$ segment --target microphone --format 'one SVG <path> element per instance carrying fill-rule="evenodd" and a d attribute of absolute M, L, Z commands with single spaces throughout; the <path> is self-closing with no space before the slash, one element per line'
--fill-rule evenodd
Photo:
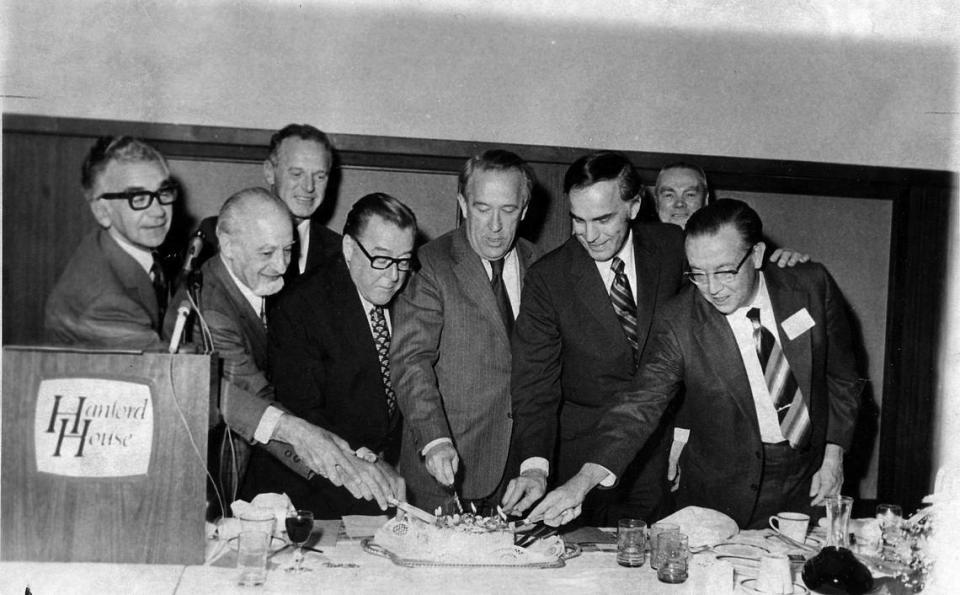
<path fill-rule="evenodd" d="M 191 237 L 181 271 L 181 279 L 185 279 L 193 272 L 196 259 L 200 254 L 204 247 L 205 237 L 202 231 L 198 229 L 196 233 Z"/>
<path fill-rule="evenodd" d="M 170 344 L 168 350 L 169 354 L 177 354 L 182 341 L 182 337 L 185 325 L 191 309 L 190 301 L 184 299 L 180 304 L 177 310 L 177 317 L 171 337 Z"/>

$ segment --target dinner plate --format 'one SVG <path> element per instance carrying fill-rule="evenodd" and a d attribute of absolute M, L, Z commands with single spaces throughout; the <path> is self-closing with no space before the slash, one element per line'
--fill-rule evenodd
<path fill-rule="evenodd" d="M 750 558 L 757 560 L 764 554 L 771 553 L 768 549 L 762 546 L 746 543 L 741 543 L 727 542 L 718 544 L 712 547 L 712 551 L 719 556 L 732 556 Z"/>
<path fill-rule="evenodd" d="M 804 542 L 806 546 L 819 549 L 824 545 L 824 539 L 814 534 L 808 534 Z M 775 532 L 765 536 L 765 539 L 779 543 L 789 547 L 795 548 L 797 547 L 779 538 Z"/>
<path fill-rule="evenodd" d="M 739 583 L 740 587 L 747 593 L 769 595 L 766 591 L 760 591 L 757 587 L 758 579 L 752 578 L 748 578 Z M 811 593 L 805 586 L 799 583 L 794 583 L 793 593 L 787 595 L 803 595 Z"/>

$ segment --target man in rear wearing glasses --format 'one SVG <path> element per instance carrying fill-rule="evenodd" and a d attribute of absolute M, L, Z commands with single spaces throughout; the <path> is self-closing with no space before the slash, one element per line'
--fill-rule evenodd
<path fill-rule="evenodd" d="M 45 308 L 46 339 L 50 342 L 60 344 L 77 344 L 100 348 L 160 349 L 164 347 L 161 328 L 169 291 L 165 275 L 155 251 L 163 242 L 170 228 L 174 203 L 180 195 L 164 158 L 156 149 L 137 139 L 125 137 L 102 137 L 97 141 L 83 163 L 81 181 L 84 195 L 100 228 L 86 237 L 77 249 L 50 295 Z"/>

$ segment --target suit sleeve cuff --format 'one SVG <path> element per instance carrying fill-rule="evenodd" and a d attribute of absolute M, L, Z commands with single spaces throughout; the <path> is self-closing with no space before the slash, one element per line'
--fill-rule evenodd
<path fill-rule="evenodd" d="M 270 406 L 266 408 L 254 433 L 254 440 L 259 443 L 266 444 L 272 439 L 277 426 L 284 412 L 274 406 Z"/>
<path fill-rule="evenodd" d="M 442 437 L 433 440 L 426 444 L 419 454 L 424 455 L 431 449 L 436 446 L 444 443 L 452 445 L 452 440 L 447 437 Z"/>
<path fill-rule="evenodd" d="M 545 475 L 549 476 L 549 462 L 546 458 L 540 457 L 531 457 L 524 460 L 520 465 L 519 472 L 521 474 L 528 470 L 541 470 Z"/>

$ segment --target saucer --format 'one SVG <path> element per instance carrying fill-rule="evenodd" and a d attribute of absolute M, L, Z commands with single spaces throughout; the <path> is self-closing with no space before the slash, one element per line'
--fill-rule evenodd
<path fill-rule="evenodd" d="M 269 548 L 270 553 L 276 553 L 290 545 L 286 540 L 276 536 L 271 536 L 271 540 Z M 235 536 L 227 540 L 229 546 L 232 550 L 237 551 L 239 547 L 239 536 Z"/>
<path fill-rule="evenodd" d="M 750 578 L 740 581 L 739 585 L 744 591 L 751 594 L 770 595 L 768 592 L 757 590 L 758 579 Z M 806 595 L 811 592 L 803 585 L 799 583 L 794 583 L 792 594 L 786 594 L 789 595 Z"/>

